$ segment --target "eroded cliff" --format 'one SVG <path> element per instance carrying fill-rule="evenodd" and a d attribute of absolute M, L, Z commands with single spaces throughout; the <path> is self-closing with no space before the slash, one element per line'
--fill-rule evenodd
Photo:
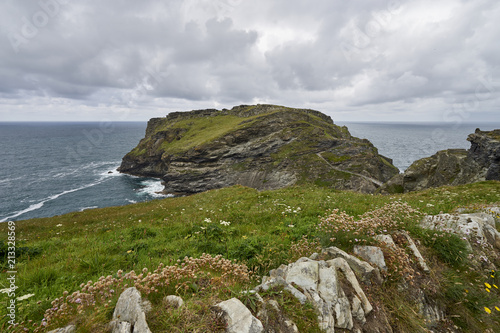
<path fill-rule="evenodd" d="M 475 133 L 469 135 L 467 140 L 471 142 L 471 146 L 469 150 L 461 149 L 451 149 L 440 151 L 433 155 L 416 161 L 402 174 L 396 176 L 381 187 L 380 191 L 389 193 L 400 192 L 407 192 L 421 190 L 428 188 L 446 185 L 450 185 L 454 186 L 487 180 L 500 180 L 500 129 L 489 131 L 483 131 L 476 129 Z"/>
<path fill-rule="evenodd" d="M 296 109 L 272 105 L 241 106 L 220 110 L 212 109 L 170 113 L 166 118 L 154 118 L 149 121 L 145 136 L 135 148 L 123 158 L 119 171 L 135 175 L 161 178 L 165 182 L 165 193 L 188 194 L 239 184 L 261 190 L 281 188 L 295 184 L 312 183 L 344 190 L 353 190 L 372 193 L 383 183 L 399 172 L 391 160 L 380 155 L 375 147 L 367 140 L 362 140 L 351 136 L 347 128 L 335 125 L 331 118 L 317 111 L 305 109 Z"/>

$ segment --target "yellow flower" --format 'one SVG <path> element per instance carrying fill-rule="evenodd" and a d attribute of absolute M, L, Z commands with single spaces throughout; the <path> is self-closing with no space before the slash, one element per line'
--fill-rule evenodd
<path fill-rule="evenodd" d="M 484 289 L 488 292 L 490 292 L 490 290 L 488 288 Z"/>
<path fill-rule="evenodd" d="M 485 307 L 484 308 L 485 312 L 488 312 L 486 313 L 491 314 L 491 310 L 489 308 Z"/>
<path fill-rule="evenodd" d="M 128 250 L 127 253 L 129 253 L 134 252 L 132 250 Z"/>
<path fill-rule="evenodd" d="M 493 287 L 497 289 L 498 289 L 498 285 L 497 287 L 494 283 Z"/>
<path fill-rule="evenodd" d="M 497 306 L 495 306 L 495 309 L 498 311 L 500 311 L 500 308 Z"/>
<path fill-rule="evenodd" d="M 487 288 L 491 288 L 491 285 L 485 282 L 484 284 Z"/>

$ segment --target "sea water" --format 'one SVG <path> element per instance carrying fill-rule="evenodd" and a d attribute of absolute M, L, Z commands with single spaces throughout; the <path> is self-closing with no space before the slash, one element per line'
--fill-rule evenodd
<path fill-rule="evenodd" d="M 137 145 L 140 139 L 144 137 L 146 122 L 139 123 L 0 123 L 0 222 L 40 217 L 46 217 L 94 208 L 121 205 L 164 197 L 157 193 L 163 189 L 160 180 L 148 178 L 137 177 L 121 174 L 116 171 L 124 155 Z"/>

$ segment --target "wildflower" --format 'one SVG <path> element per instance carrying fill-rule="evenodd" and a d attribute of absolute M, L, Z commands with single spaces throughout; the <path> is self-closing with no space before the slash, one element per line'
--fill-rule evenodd
<path fill-rule="evenodd" d="M 291 224 L 287 226 L 290 228 L 294 228 L 294 226 L 295 225 Z"/>
<path fill-rule="evenodd" d="M 128 250 L 127 253 L 129 253 L 134 252 L 132 250 Z"/>
<path fill-rule="evenodd" d="M 223 221 L 221 219 L 220 223 L 221 225 L 228 226 L 232 223 L 225 221 Z"/>
<path fill-rule="evenodd" d="M 491 310 L 487 307 L 484 307 L 485 312 L 488 312 L 486 313 L 491 314 Z"/>
<path fill-rule="evenodd" d="M 487 288 L 491 288 L 491 285 L 485 282 L 484 284 L 486 287 Z"/>
<path fill-rule="evenodd" d="M 63 224 L 60 224 L 56 225 L 56 227 L 61 227 L 62 225 Z"/>
<path fill-rule="evenodd" d="M 495 306 L 495 309 L 500 312 L 500 308 L 497 306 Z"/>
<path fill-rule="evenodd" d="M 243 235 L 242 237 L 243 239 L 247 239 L 247 236 Z"/>
<path fill-rule="evenodd" d="M 212 223 L 212 220 L 210 218 L 206 218 L 205 217 L 204 222 L 208 223 Z"/>
<path fill-rule="evenodd" d="M 497 285 L 493 284 L 493 287 L 497 289 L 499 289 Z"/>

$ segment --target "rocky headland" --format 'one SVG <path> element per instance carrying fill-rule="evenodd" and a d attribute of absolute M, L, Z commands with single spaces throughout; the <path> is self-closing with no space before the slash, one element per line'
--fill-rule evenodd
<path fill-rule="evenodd" d="M 178 195 L 191 194 L 240 184 L 260 190 L 269 190 L 309 183 L 341 190 L 351 190 L 366 193 L 401 193 L 448 185 L 460 185 L 487 180 L 500 180 L 500 130 L 486 131 L 477 130 L 466 139 L 472 143 L 470 149 L 451 149 L 440 151 L 433 155 L 416 161 L 402 174 L 393 164 L 391 159 L 379 154 L 377 149 L 367 140 L 353 137 L 345 126 L 337 126 L 330 117 L 318 111 L 271 105 L 242 105 L 222 110 L 210 109 L 185 112 L 173 112 L 162 118 L 154 118 L 149 121 L 145 136 L 136 147 L 123 158 L 119 171 L 133 175 L 159 178 L 164 181 L 164 193 Z"/>
<path fill-rule="evenodd" d="M 367 140 L 353 137 L 346 127 L 336 126 L 330 117 L 314 110 L 290 108 L 272 105 L 242 105 L 229 109 L 218 110 L 212 109 L 170 113 L 165 118 L 154 118 L 149 121 L 145 136 L 135 148 L 123 158 L 119 171 L 134 175 L 161 178 L 164 182 L 166 194 L 190 194 L 239 184 L 261 190 L 277 189 L 296 184 L 313 183 L 338 189 L 374 193 L 381 185 L 399 172 L 390 159 L 378 154 L 378 150 Z"/>
<path fill-rule="evenodd" d="M 476 129 L 475 133 L 469 135 L 467 140 L 471 142 L 471 146 L 469 150 L 461 149 L 451 149 L 440 151 L 433 155 L 416 161 L 403 173 L 395 176 L 380 188 L 381 193 L 389 193 L 417 191 L 429 188 L 447 185 L 455 186 L 488 180 L 500 180 L 500 129 L 489 131 L 483 131 Z"/>

